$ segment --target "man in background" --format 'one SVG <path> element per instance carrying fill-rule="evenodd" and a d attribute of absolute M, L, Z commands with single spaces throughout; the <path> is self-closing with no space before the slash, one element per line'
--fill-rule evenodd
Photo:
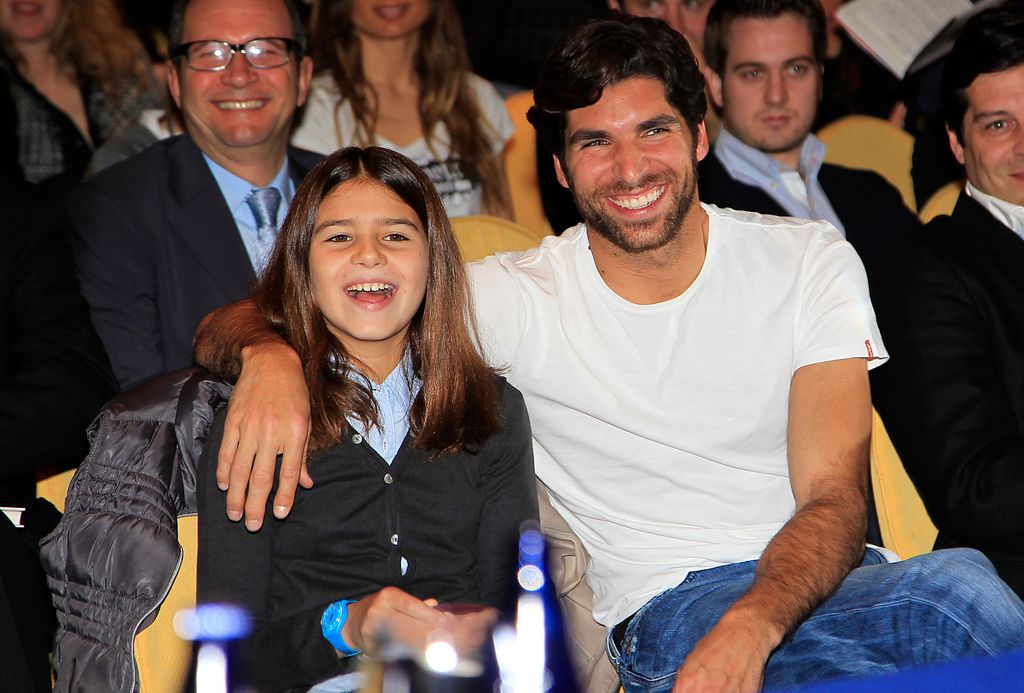
<path fill-rule="evenodd" d="M 876 301 L 877 314 L 893 357 L 890 365 L 872 377 L 874 401 L 902 461 L 939 530 L 936 547 L 968 546 L 982 550 L 992 561 L 1002 578 L 1024 597 L 1024 286 L 1024 14 L 1017 7 L 983 12 L 968 23 L 945 63 L 942 94 L 949 144 L 955 157 L 966 168 L 967 184 L 950 216 L 939 216 L 918 232 L 887 269 L 882 300 Z"/>
<path fill-rule="evenodd" d="M 826 46 L 826 19 L 819 0 L 718 0 L 710 12 L 704 37 L 710 92 L 715 105 L 722 110 L 723 129 L 709 156 L 701 163 L 699 174 L 700 199 L 720 206 L 771 214 L 823 220 L 832 223 L 856 249 L 871 276 L 890 243 L 920 226 L 917 217 L 903 205 L 898 191 L 877 174 L 825 163 L 825 145 L 811 133 L 821 93 Z"/>
<path fill-rule="evenodd" d="M 84 183 L 72 200 L 71 215 L 76 231 L 76 257 L 84 294 L 121 386 L 126 388 L 164 372 L 191 365 L 192 335 L 203 316 L 218 306 L 248 296 L 252 279 L 265 261 L 298 182 L 317 162 L 320 156 L 287 147 L 293 114 L 306 98 L 313 63 L 305 55 L 305 31 L 291 0 L 179 0 L 174 7 L 169 37 L 171 45 L 167 87 L 183 115 L 186 133 L 164 140 L 139 155 L 103 171 Z"/>
<path fill-rule="evenodd" d="M 74 467 L 87 451 L 86 429 L 102 405 L 117 389 L 105 352 L 89 320 L 88 307 L 79 292 L 66 231 L 56 220 L 60 211 L 46 205 L 43 195 L 34 186 L 11 179 L 0 180 L 0 207 L 6 216 L 0 227 L 0 438 L 5 448 L 0 470 L 0 502 L 23 527 L 17 527 L 6 513 L 0 512 L 0 657 L 0 680 L 5 690 L 51 691 L 49 656 L 55 623 L 53 608 L 39 560 L 39 542 L 55 525 L 60 516 L 49 502 L 36 499 L 36 479 Z"/>

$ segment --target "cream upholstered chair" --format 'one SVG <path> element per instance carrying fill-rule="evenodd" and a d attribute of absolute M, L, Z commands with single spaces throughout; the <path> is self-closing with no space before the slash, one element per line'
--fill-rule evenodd
<path fill-rule="evenodd" d="M 919 212 L 919 217 L 924 224 L 937 216 L 951 214 L 958 198 L 964 187 L 964 181 L 953 181 L 945 185 L 935 192 L 921 208 Z"/>
<path fill-rule="evenodd" d="M 911 173 L 912 157 L 914 141 L 911 135 L 885 120 L 871 116 L 851 115 L 836 120 L 822 128 L 817 135 L 826 146 L 825 161 L 852 168 L 872 170 L 881 175 L 899 191 L 907 208 L 917 210 Z"/>
<path fill-rule="evenodd" d="M 178 540 L 184 552 L 177 576 L 154 621 L 136 636 L 135 656 L 139 672 L 141 693 L 179 693 L 183 690 L 191 659 L 191 644 L 177 637 L 173 628 L 173 617 L 180 609 L 195 607 L 197 568 L 197 517 L 191 516 L 178 518 Z M 63 512 L 70 482 L 76 470 L 72 469 L 37 482 L 37 495 L 48 500 Z"/>
<path fill-rule="evenodd" d="M 524 91 L 512 95 L 506 99 L 505 104 L 515 127 L 512 137 L 507 146 L 505 156 L 505 166 L 511 192 L 513 213 L 516 222 L 539 237 L 553 234 L 552 228 L 544 213 L 539 187 L 536 151 L 536 133 L 526 118 L 527 111 L 533 104 L 533 91 Z"/>
<path fill-rule="evenodd" d="M 469 262 L 484 258 L 497 252 L 524 250 L 539 245 L 541 239 L 522 226 L 504 219 L 483 215 L 455 217 L 451 221 L 464 261 Z"/>
<path fill-rule="evenodd" d="M 907 474 L 876 410 L 873 414 L 872 433 L 870 447 L 870 470 L 876 510 L 884 545 L 895 552 L 902 558 L 907 558 L 931 551 L 937 536 L 937 530 L 932 522 L 916 489 Z"/>

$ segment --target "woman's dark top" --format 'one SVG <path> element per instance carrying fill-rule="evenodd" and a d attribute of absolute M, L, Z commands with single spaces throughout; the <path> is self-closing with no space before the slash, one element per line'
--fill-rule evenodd
<path fill-rule="evenodd" d="M 67 178 L 69 185 L 80 179 L 85 171 L 95 147 L 131 126 L 138 120 L 143 109 L 157 107 L 157 101 L 149 91 L 141 88 L 132 78 L 126 77 L 118 84 L 119 100 L 115 102 L 89 80 L 82 80 L 82 98 L 86 113 L 91 143 L 82 134 L 69 116 L 52 103 L 19 73 L 14 63 L 0 52 L 0 161 L 8 174 L 36 183 L 51 179 L 59 175 Z"/>
<path fill-rule="evenodd" d="M 409 435 L 390 466 L 349 427 L 339 444 L 309 459 L 308 469 L 315 483 L 312 489 L 298 489 L 292 513 L 283 521 L 273 519 L 269 502 L 263 529 L 253 534 L 225 517 L 225 495 L 217 489 L 215 479 L 216 457 L 223 433 L 224 412 L 216 419 L 200 464 L 198 486 L 199 528 L 198 601 L 229 601 L 249 608 L 255 622 L 246 657 L 261 691 L 308 687 L 343 671 L 335 650 L 322 636 L 320 618 L 325 608 L 335 600 L 360 598 L 388 586 L 396 586 L 419 598 L 436 598 L 442 603 L 472 603 L 501 606 L 515 580 L 518 529 L 523 521 L 538 517 L 530 428 L 521 393 L 497 377 L 500 428 L 474 455 L 466 452 L 429 459 L 429 451 L 415 448 Z M 403 556 L 409 565 L 404 575 L 401 568 Z"/>

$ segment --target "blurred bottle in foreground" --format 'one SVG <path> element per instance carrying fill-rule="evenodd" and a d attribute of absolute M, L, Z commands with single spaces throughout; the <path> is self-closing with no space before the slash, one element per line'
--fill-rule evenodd
<path fill-rule="evenodd" d="M 237 649 L 239 644 L 251 631 L 251 621 L 245 610 L 237 606 L 222 604 L 202 604 L 191 610 L 184 610 L 175 615 L 174 628 L 179 637 L 193 642 L 192 663 L 183 693 L 255 693 L 256 689 L 248 683 Z"/>
<path fill-rule="evenodd" d="M 562 616 L 555 586 L 546 567 L 546 542 L 537 522 L 527 522 L 522 527 L 519 543 L 519 567 L 517 572 L 518 594 L 514 614 L 514 622 L 501 623 L 494 631 L 493 638 L 500 679 L 495 689 L 501 693 L 577 693 L 579 689 L 570 657 Z"/>

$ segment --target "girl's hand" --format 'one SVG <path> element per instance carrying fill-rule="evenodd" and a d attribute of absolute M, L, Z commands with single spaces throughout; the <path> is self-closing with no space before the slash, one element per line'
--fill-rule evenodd
<path fill-rule="evenodd" d="M 498 613 L 494 608 L 485 608 L 472 613 L 457 615 L 435 609 L 436 599 L 420 600 L 396 587 L 387 587 L 348 606 L 348 618 L 341 632 L 345 642 L 352 647 L 373 654 L 378 635 L 385 632 L 390 640 L 402 643 L 417 651 L 422 651 L 429 640 L 436 639 L 439 632 L 443 632 L 460 653 L 468 653 L 478 648 L 484 641 L 492 624 L 496 621 Z"/>

